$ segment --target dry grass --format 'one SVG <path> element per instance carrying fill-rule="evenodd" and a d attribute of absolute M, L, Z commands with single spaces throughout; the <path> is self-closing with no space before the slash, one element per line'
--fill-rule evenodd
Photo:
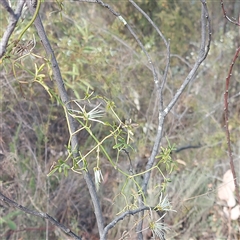
<path fill-rule="evenodd" d="M 46 212 L 86 239 L 97 240 L 97 229 L 89 194 L 81 175 L 71 172 L 67 176 L 57 173 L 50 177 L 46 177 L 54 163 L 67 157 L 68 130 L 62 107 L 55 101 L 51 100 L 45 90 L 38 83 L 31 83 L 29 75 L 19 68 L 17 77 L 13 76 L 12 68 L 8 66 L 6 70 L 1 72 L 0 81 L 1 118 L 0 127 L 0 189 L 6 196 L 31 209 Z M 222 45 L 216 35 L 210 55 L 195 80 L 184 93 L 167 118 L 164 136 L 178 147 L 201 144 L 201 148 L 189 149 L 171 155 L 179 163 L 172 175 L 166 191 L 177 213 L 171 213 L 164 221 L 172 227 L 167 239 L 224 239 L 229 233 L 228 222 L 216 197 L 216 190 L 224 173 L 228 168 L 223 118 L 223 100 L 224 78 L 229 62 L 227 56 L 231 56 L 231 51 Z M 145 80 L 150 78 L 150 71 L 146 70 L 141 56 L 137 49 L 130 50 L 115 40 L 112 46 L 120 58 L 112 57 L 104 47 L 106 39 L 98 32 L 107 57 L 85 54 L 86 63 L 78 65 L 82 79 L 95 89 L 96 93 L 105 94 L 116 102 L 120 117 L 126 119 L 130 118 L 140 126 L 134 130 L 134 148 L 137 152 L 131 152 L 133 164 L 137 172 L 143 170 L 152 147 L 157 125 L 157 112 L 154 103 L 153 84 Z M 40 219 L 22 213 L 4 204 L 0 209 L 0 213 L 7 221 L 1 225 L 0 239 L 39 239 L 64 240 L 68 238 L 55 227 Z M 129 196 L 128 204 L 134 203 L 135 185 L 130 183 L 122 190 L 123 185 L 126 179 L 112 168 L 108 161 L 101 156 L 101 161 L 104 171 L 104 181 L 99 191 L 104 217 L 107 223 L 127 205 L 124 196 Z M 240 130 L 239 125 L 240 114 L 239 81 L 236 73 L 231 91 L 230 110 L 230 124 L 235 162 L 239 161 L 240 142 L 239 138 Z M 64 38 L 62 43 L 54 42 L 58 59 L 62 59 L 60 66 L 66 79 L 70 79 L 68 89 L 70 95 L 75 98 L 77 93 L 83 93 L 86 86 L 77 79 L 72 78 L 66 72 L 72 70 L 68 58 L 63 58 Z M 180 72 L 175 73 L 175 69 L 171 69 L 165 94 L 165 104 L 169 101 L 186 74 L 187 69 L 185 65 Z M 134 236 L 136 217 L 128 217 L 109 233 L 109 239 L 120 239 L 125 233 Z M 163 180 L 154 170 L 149 187 L 149 202 L 154 206 L 158 200 L 159 192 Z M 79 135 L 80 148 L 88 151 L 92 146 L 91 140 L 84 132 Z M 119 162 L 124 169 L 128 169 L 129 162 L 125 155 L 121 154 Z M 137 109 L 131 89 L 135 89 L 139 96 L 141 110 Z M 105 135 L 104 129 L 96 126 L 95 131 L 99 137 Z M 232 222 L 232 237 L 237 239 L 236 222 Z M 94 166 L 95 159 L 92 155 L 88 163 L 91 172 Z M 78 63 L 79 58 L 78 54 L 73 54 L 70 61 Z M 107 147 L 113 159 L 117 156 L 112 150 L 111 143 Z M 10 229 L 11 220 L 18 226 L 14 231 Z M 54 83 L 47 77 L 46 84 L 54 88 Z M 116 27 L 113 23 L 112 29 L 108 33 L 112 38 L 116 37 L 112 32 Z M 143 130 L 147 123 L 150 129 L 146 135 Z M 165 137 L 162 142 L 162 146 L 168 146 Z M 57 35 L 63 26 L 56 26 Z M 96 63 L 91 66 L 91 61 L 97 58 Z M 108 64 L 100 68 L 107 58 Z M 174 64 L 181 66 L 181 61 Z M 150 237 L 146 231 L 145 238 Z M 100 44 L 98 41 L 91 44 Z M 220 48 L 223 53 L 219 55 Z M 147 220 L 143 223 L 147 226 Z M 155 53 L 151 53 L 156 58 Z"/>

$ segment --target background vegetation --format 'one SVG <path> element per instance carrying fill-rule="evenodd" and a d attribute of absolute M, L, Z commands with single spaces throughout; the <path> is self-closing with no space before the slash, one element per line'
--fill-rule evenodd
<path fill-rule="evenodd" d="M 56 88 L 50 66 L 46 60 L 44 52 L 33 25 L 21 39 L 21 49 L 17 49 L 11 58 L 1 63 L 1 126 L 0 145 L 1 151 L 0 174 L 1 192 L 25 206 L 31 206 L 37 210 L 46 212 L 70 228 L 84 239 L 98 239 L 95 218 L 88 191 L 82 177 L 79 173 L 68 171 L 68 167 L 61 169 L 65 174 L 57 171 L 49 177 L 46 176 L 60 160 L 64 161 L 68 156 L 68 145 L 69 135 L 64 112 L 59 101 L 51 93 Z M 164 138 L 160 146 L 165 148 L 174 144 L 176 149 L 170 154 L 176 166 L 170 175 L 168 184 L 154 170 L 150 185 L 148 202 L 155 206 L 158 201 L 159 188 L 167 193 L 175 212 L 171 212 L 166 216 L 165 221 L 171 229 L 166 236 L 167 239 L 226 239 L 230 237 L 238 239 L 237 222 L 226 217 L 223 212 L 223 204 L 217 199 L 217 189 L 222 181 L 222 177 L 229 167 L 223 116 L 223 96 L 226 76 L 233 56 L 240 42 L 239 28 L 226 22 L 223 16 L 220 2 L 212 1 L 208 6 L 212 22 L 213 36 L 210 53 L 195 77 L 168 116 L 164 126 Z M 143 171 L 151 150 L 155 135 L 158 120 L 155 103 L 154 83 L 145 56 L 119 20 L 108 11 L 95 4 L 64 1 L 42 3 L 41 14 L 46 31 L 54 49 L 69 94 L 72 99 L 83 99 L 88 94 L 94 93 L 89 99 L 83 101 L 87 111 L 101 104 L 102 110 L 106 109 L 109 102 L 114 102 L 115 111 L 120 119 L 131 126 L 132 136 L 132 144 L 128 151 L 136 172 Z M 168 103 L 186 76 L 198 53 L 200 33 L 200 1 L 172 1 L 142 0 L 137 3 L 152 19 L 171 42 L 171 65 L 164 94 L 164 103 Z M 1 205 L 0 211 L 1 239 L 68 239 L 58 228 L 45 221 Z M 100 154 L 103 178 L 98 193 L 102 198 L 102 208 L 106 222 L 111 221 L 115 215 L 134 203 L 135 189 L 134 184 L 127 184 L 123 175 L 113 169 L 106 156 Z M 127 20 L 138 34 L 157 66 L 159 74 L 163 73 L 165 65 L 165 47 L 154 30 L 140 13 L 136 11 L 128 1 L 111 1 L 111 6 Z M 230 128 L 234 159 L 238 164 L 240 153 L 240 79 L 240 63 L 238 59 L 235 66 L 231 81 L 229 106 L 230 114 Z M 129 171 L 129 158 L 125 152 L 113 150 L 114 139 L 110 138 L 103 144 L 112 159 L 117 160 L 122 169 Z M 123 239 L 124 231 L 133 232 L 135 217 L 128 217 L 109 232 L 109 239 Z M 96 144 L 86 131 L 81 131 L 78 136 L 82 153 L 86 154 Z M 92 121 L 92 132 L 100 139 L 109 134 L 109 127 Z M 226 9 L 230 15 L 237 18 L 240 10 L 240 3 L 236 1 L 226 2 Z M 19 35 L 30 16 L 26 12 L 14 33 L 13 39 Z M 92 175 L 96 166 L 96 152 L 88 157 L 87 163 Z M 1 36 L 8 23 L 8 14 L 1 8 Z M 111 112 L 106 112 L 103 120 L 114 125 L 115 118 Z M 151 232 L 145 231 L 144 239 L 151 239 Z M 97 96 L 103 96 L 108 99 L 107 104 Z M 42 66 L 36 79 L 33 74 Z M 184 150 L 180 148 L 193 146 Z M 229 223 L 232 229 L 229 234 Z"/>

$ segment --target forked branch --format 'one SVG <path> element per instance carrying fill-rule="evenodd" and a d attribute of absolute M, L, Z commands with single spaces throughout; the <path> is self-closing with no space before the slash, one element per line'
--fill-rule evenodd
<path fill-rule="evenodd" d="M 18 0 L 18 1 L 15 13 L 12 8 L 11 8 L 6 0 L 0 0 L 1 5 L 9 12 L 10 16 L 8 25 L 4 32 L 3 36 L 0 42 L 0 58 L 2 58 L 6 51 L 7 46 L 10 38 L 14 30 L 21 15 L 23 6 L 25 2 L 24 0 Z"/>
<path fill-rule="evenodd" d="M 193 67 L 186 78 L 183 82 L 179 89 L 177 91 L 173 98 L 164 110 L 159 112 L 159 119 L 157 135 L 156 137 L 154 146 L 146 168 L 147 170 L 152 168 L 153 164 L 154 164 L 155 158 L 158 153 L 159 149 L 159 145 L 162 138 L 162 134 L 163 126 L 165 118 L 172 108 L 174 106 L 186 87 L 194 78 L 199 67 L 206 57 L 208 53 L 210 48 L 211 38 L 211 27 L 210 20 L 206 3 L 206 1 L 201 0 L 202 4 L 202 12 L 201 21 L 202 25 L 201 34 L 202 38 L 201 39 L 201 44 L 199 52 L 198 57 Z M 149 180 L 150 174 L 151 173 L 147 172 L 144 177 L 143 186 L 143 192 L 146 192 L 147 186 Z"/>
<path fill-rule="evenodd" d="M 163 101 L 162 94 L 165 84 L 169 67 L 170 57 L 170 51 L 169 44 L 158 28 L 149 17 L 133 0 L 129 0 L 137 10 L 143 14 L 143 15 L 155 29 L 158 33 L 164 42 L 166 46 L 167 50 L 167 62 L 163 78 L 160 85 L 154 65 L 150 56 L 139 39 L 125 19 L 118 13 L 113 10 L 110 5 L 106 4 L 101 0 L 97 0 L 95 1 L 105 8 L 109 9 L 112 14 L 119 18 L 127 28 L 135 39 L 142 50 L 145 54 L 152 69 L 153 76 L 155 85 L 159 91 L 158 92 L 160 101 L 159 118 L 158 128 L 152 152 L 148 162 L 146 166 L 146 172 L 143 179 L 142 190 L 143 194 L 146 193 L 151 171 L 149 171 L 153 166 L 157 155 L 159 151 L 160 142 L 162 138 L 163 126 L 165 118 L 172 108 L 174 106 L 186 87 L 195 76 L 198 69 L 201 64 L 205 59 L 208 54 L 210 48 L 211 38 L 211 27 L 210 20 L 207 7 L 205 0 L 201 0 L 202 6 L 202 12 L 201 21 L 202 25 L 201 34 L 201 44 L 199 52 L 198 57 L 193 67 L 184 81 L 170 102 L 164 110 L 163 107 Z M 142 226 L 141 222 L 138 228 L 139 235 L 139 239 L 142 239 L 142 232 L 141 234 Z M 144 207 L 141 198 L 140 203 L 140 209 Z M 108 226 L 115 225 L 115 220 Z M 144 211 L 140 211 L 142 216 Z"/>
<path fill-rule="evenodd" d="M 201 0 L 202 6 L 201 25 L 202 23 L 201 34 L 201 44 L 199 52 L 198 57 L 193 67 L 184 81 L 166 108 L 162 112 L 159 108 L 159 119 L 157 133 L 152 151 L 149 159 L 146 166 L 146 170 L 150 169 L 154 166 L 155 159 L 159 151 L 159 148 L 162 137 L 165 118 L 172 108 L 174 106 L 186 87 L 194 78 L 198 69 L 208 54 L 210 48 L 211 38 L 211 27 L 210 20 L 207 7 L 205 0 Z M 143 193 L 145 194 L 147 190 L 147 186 L 151 175 L 151 171 L 147 171 L 144 175 L 142 187 Z M 143 238 L 141 231 L 142 227 L 142 223 L 140 223 L 137 229 L 139 233 L 138 240 L 142 240 Z"/>
<path fill-rule="evenodd" d="M 224 17 L 230 22 L 238 26 L 240 26 L 240 21 L 239 23 L 240 19 L 236 20 L 237 19 L 233 19 L 228 16 L 224 6 L 223 0 L 221 0 L 221 4 Z"/>

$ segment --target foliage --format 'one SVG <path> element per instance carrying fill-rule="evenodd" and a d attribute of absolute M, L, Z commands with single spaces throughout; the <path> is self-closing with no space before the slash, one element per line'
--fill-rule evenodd
<path fill-rule="evenodd" d="M 149 170 L 145 170 L 144 165 L 149 156 L 157 128 L 156 105 L 154 107 L 154 84 L 148 80 L 152 78 L 150 71 L 145 68 L 146 61 L 142 52 L 117 19 L 115 20 L 96 5 L 79 4 L 65 3 L 58 1 L 54 3 L 43 3 L 42 14 L 46 30 L 55 52 L 70 99 L 71 109 L 67 110 L 58 95 L 49 58 L 44 51 L 33 27 L 29 28 L 7 59 L 3 63 L 5 77 L 1 99 L 5 126 L 0 126 L 8 131 L 0 140 L 6 143 L 6 151 L 15 154 L 12 160 L 13 174 L 8 173 L 4 178 L 4 187 L 10 186 L 18 192 L 20 201 L 27 193 L 34 197 L 26 198 L 23 205 L 30 205 L 45 210 L 81 235 L 87 234 L 88 239 L 94 239 L 95 221 L 93 211 L 89 205 L 89 194 L 81 176 L 88 171 L 93 175 L 98 193 L 102 198 L 102 207 L 106 222 L 110 222 L 115 216 L 137 208 L 139 196 L 143 196 L 144 203 L 148 206 L 154 206 L 154 210 L 177 210 L 177 214 L 173 213 L 164 217 L 164 221 L 169 224 L 181 239 L 200 236 L 199 231 L 206 231 L 217 237 L 224 235 L 224 230 L 220 233 L 215 230 L 219 223 L 214 222 L 213 216 L 217 216 L 221 210 L 215 210 L 213 205 L 214 193 L 209 194 L 208 184 L 217 185 L 218 172 L 209 180 L 216 167 L 224 156 L 226 147 L 222 130 L 221 90 L 223 83 L 219 83 L 219 78 L 224 75 L 225 60 L 220 59 L 220 52 L 227 58 L 231 53 L 229 49 L 236 32 L 228 32 L 222 41 L 222 33 L 215 38 L 209 59 L 205 63 L 192 84 L 186 91 L 165 122 L 164 138 L 156 158 L 156 165 Z M 161 29 L 167 38 L 171 38 L 171 52 L 176 55 L 172 57 L 167 89 L 163 93 L 166 104 L 172 97 L 189 67 L 191 60 L 195 59 L 194 52 L 200 35 L 198 22 L 200 6 L 196 1 L 190 2 L 141 0 L 139 4 Z M 114 8 L 120 11 L 141 37 L 146 48 L 158 62 L 159 74 L 164 71 L 164 62 L 158 59 L 163 53 L 163 46 L 156 34 L 139 12 L 134 11 L 129 2 L 114 2 Z M 168 227 L 161 222 L 163 218 L 151 211 L 143 217 L 147 221 L 146 231 L 150 229 L 159 239 Z M 138 219 L 132 216 L 133 221 L 124 220 L 122 225 L 111 231 L 110 237 L 117 239 L 124 235 L 125 229 L 129 229 L 128 234 L 132 234 L 137 224 Z M 235 112 L 230 123 L 233 134 L 231 138 L 237 149 L 239 127 L 238 108 L 236 103 L 231 110 Z M 151 170 L 152 174 L 148 192 L 145 196 L 141 190 L 141 179 L 144 173 Z M 0 220 L 16 231 L 16 222 L 21 222 L 22 216 L 16 214 L 17 221 L 13 219 L 10 211 Z M 80 144 L 80 157 L 75 158 L 70 146 L 71 138 L 77 134 Z M 186 145 L 190 143 L 201 144 L 201 148 L 175 153 L 177 146 Z M 69 114 L 74 118 L 77 126 L 77 131 L 68 133 L 69 123 L 65 117 Z M 20 23 L 12 37 L 12 41 L 17 38 L 23 29 Z M 170 194 L 172 209 L 167 198 L 161 196 L 166 193 Z M 187 166 L 179 166 L 176 160 L 182 160 Z M 59 239 L 56 233 L 52 233 L 51 239 Z M 27 231 L 20 236 L 30 238 Z M 189 63 L 183 65 L 182 58 Z M 0 18 L 7 19 L 4 13 Z M 10 182 L 19 182 L 19 186 Z M 208 228 L 206 222 L 213 227 Z M 36 227 L 41 228 L 41 222 Z M 8 95 L 15 96 L 9 99 Z M 170 231 L 169 236 L 173 237 Z"/>

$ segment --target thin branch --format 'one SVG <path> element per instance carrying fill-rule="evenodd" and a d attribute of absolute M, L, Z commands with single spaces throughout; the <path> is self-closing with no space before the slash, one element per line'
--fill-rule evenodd
<path fill-rule="evenodd" d="M 229 16 L 228 18 L 224 5 L 223 0 L 221 0 L 221 4 L 224 17 L 230 22 L 238 26 L 240 26 L 240 22 L 236 20 L 232 20 Z"/>
<path fill-rule="evenodd" d="M 158 91 L 162 92 L 161 88 L 159 84 L 159 81 L 157 73 L 151 58 L 147 51 L 140 40 L 131 27 L 123 17 L 118 13 L 113 10 L 110 6 L 111 5 L 106 4 L 101 0 L 97 0 L 97 4 L 98 2 L 101 6 L 106 8 L 110 10 L 110 12 L 120 20 L 129 31 L 135 39 L 142 50 L 146 56 L 151 67 L 151 69 L 153 76 L 155 85 Z M 157 28 L 159 33 L 161 37 L 163 37 L 165 41 L 164 41 L 167 46 L 167 50 L 168 56 L 167 65 L 166 65 L 164 77 L 162 82 L 162 86 L 164 85 L 166 80 L 168 68 L 169 68 L 170 56 L 170 50 L 169 45 L 160 31 L 154 23 L 155 29 Z M 137 228 L 138 231 L 140 236 L 142 236 L 142 231 L 141 233 L 142 227 L 142 220 Z M 139 199 L 139 203 L 140 207 L 143 207 L 142 200 L 143 199 Z M 133 1 L 129 1 L 139 10 L 140 9 Z M 153 23 L 151 19 L 145 13 L 145 17 L 152 23 Z M 163 106 L 162 100 L 161 102 L 161 106 Z M 143 212 L 140 214 L 143 215 Z"/>
<path fill-rule="evenodd" d="M 10 199 L 4 195 L 0 192 L 0 196 L 2 201 L 8 204 L 13 207 L 18 209 L 28 214 L 43 218 L 44 219 L 46 219 L 51 222 L 51 223 L 59 228 L 68 235 L 74 238 L 75 239 L 81 240 L 82 238 L 78 236 L 68 228 L 67 228 L 62 224 L 60 223 L 52 217 L 46 213 L 42 212 L 38 212 L 38 211 L 31 210 L 25 207 Z"/>
<path fill-rule="evenodd" d="M 164 111 L 160 111 L 159 114 L 159 120 L 157 132 L 152 152 L 146 166 L 146 170 L 148 170 L 152 168 L 155 161 L 155 158 L 158 153 L 160 144 L 162 138 L 164 121 L 165 121 L 165 118 L 172 108 L 176 103 L 182 93 L 191 80 L 195 77 L 195 75 L 199 67 L 206 57 L 208 53 L 210 48 L 211 38 L 211 33 L 210 20 L 205 0 L 201 0 L 202 4 L 202 12 L 201 21 L 202 25 L 201 36 L 202 36 L 201 41 L 201 45 L 197 61 L 194 65 L 193 69 L 192 69 L 183 83 L 177 91 L 173 98 L 165 109 Z M 147 186 L 150 178 L 151 172 L 152 171 L 147 171 L 144 175 L 144 177 L 142 187 L 143 193 L 145 194 L 147 190 Z M 142 223 L 141 221 L 137 229 L 139 233 L 138 235 L 138 239 L 140 240 L 144 239 L 140 231 L 142 228 L 143 221 Z M 206 45 L 206 42 L 206 29 L 208 29 L 208 41 Z"/>
<path fill-rule="evenodd" d="M 1 5 L 8 11 L 6 12 L 10 12 L 8 13 L 13 16 L 15 19 L 15 14 L 13 10 L 9 5 L 9 3 L 5 0 L 0 0 Z"/>
<path fill-rule="evenodd" d="M 190 65 L 190 63 L 182 57 L 176 54 L 170 54 L 170 57 L 174 57 L 177 58 L 185 64 L 186 64 L 186 66 L 190 69 L 192 69 L 192 65 Z"/>
<path fill-rule="evenodd" d="M 226 80 L 224 98 L 224 108 L 225 126 L 226 136 L 227 140 L 228 152 L 230 164 L 231 171 L 233 176 L 236 193 L 236 198 L 237 196 L 238 203 L 240 203 L 240 197 L 239 186 L 237 180 L 235 168 L 234 164 L 232 151 L 231 146 L 230 134 L 229 127 L 229 117 L 228 113 L 229 113 L 229 88 L 230 80 L 231 78 L 234 65 L 239 55 L 240 51 L 240 46 L 236 51 L 231 64 Z M 230 22 L 238 26 L 240 26 L 240 25 L 239 21 L 234 21 L 230 18 L 227 15 L 226 10 L 225 10 L 223 1 L 221 0 L 221 4 L 223 12 L 224 17 Z"/>
<path fill-rule="evenodd" d="M 235 55 L 234 56 L 229 70 L 228 75 L 226 79 L 225 91 L 224 96 L 224 109 L 225 123 L 226 139 L 227 137 L 228 152 L 230 164 L 231 169 L 234 181 L 235 188 L 236 194 L 238 201 L 238 203 L 240 203 L 240 199 L 239 186 L 238 186 L 236 174 L 234 164 L 232 151 L 231 146 L 230 134 L 229 127 L 229 118 L 228 114 L 229 110 L 228 108 L 229 104 L 229 89 L 230 79 L 232 75 L 232 71 L 235 63 L 239 55 L 240 50 L 240 46 L 236 51 Z"/>
<path fill-rule="evenodd" d="M 198 58 L 193 67 L 186 78 L 183 83 L 177 91 L 173 98 L 163 112 L 164 115 L 167 115 L 175 104 L 186 87 L 189 83 L 189 82 L 193 80 L 198 69 L 207 56 L 210 49 L 212 31 L 211 28 L 211 24 L 209 16 L 207 7 L 206 2 L 205 0 L 200 0 L 202 3 L 202 14 L 201 21 L 202 25 L 201 36 L 201 44 L 198 56 Z M 208 42 L 206 39 L 206 28 L 208 31 Z"/>
<path fill-rule="evenodd" d="M 123 213 L 117 217 L 112 221 L 104 228 L 103 237 L 102 239 L 105 239 L 109 230 L 115 226 L 118 222 L 122 220 L 128 215 L 134 215 L 140 212 L 147 210 L 154 210 L 154 207 L 150 207 L 144 206 L 142 207 L 134 210 L 130 210 Z"/>
<path fill-rule="evenodd" d="M 10 14 L 9 24 L 4 32 L 3 36 L 0 42 L 0 57 L 1 59 L 4 55 L 5 54 L 8 43 L 9 40 L 14 30 L 21 15 L 23 6 L 25 4 L 25 0 L 18 0 L 18 3 L 16 8 L 16 12 L 14 13 L 12 9 L 5 0 L 0 0 L 0 2 L 3 6 Z"/>
<path fill-rule="evenodd" d="M 146 170 L 149 170 L 153 166 L 155 158 L 158 152 L 159 146 L 162 136 L 163 125 L 165 117 L 176 103 L 182 93 L 191 80 L 195 77 L 196 72 L 201 64 L 204 60 L 209 52 L 211 39 L 211 34 L 210 21 L 207 9 L 206 2 L 202 0 L 201 0 L 202 4 L 202 32 L 201 30 L 202 38 L 201 45 L 199 53 L 198 58 L 192 69 L 183 83 L 177 91 L 175 95 L 163 112 L 162 110 L 159 114 L 159 119 L 158 130 L 154 146 L 152 152 L 152 153 L 146 167 Z M 147 172 L 144 177 L 143 186 L 143 192 L 145 193 L 150 176 L 150 172 Z M 209 39 L 206 47 L 206 29 L 207 28 L 209 33 L 208 35 Z M 208 23 L 206 27 L 206 19 Z"/>
<path fill-rule="evenodd" d="M 77 0 L 80 2 L 94 3 L 98 2 L 96 1 L 98 0 Z"/>
<path fill-rule="evenodd" d="M 72 133 L 76 132 L 75 122 L 73 117 L 68 113 L 71 108 L 67 92 L 62 78 L 60 69 L 54 53 L 50 43 L 48 39 L 40 17 L 38 14 L 34 23 L 40 38 L 48 56 L 49 56 L 51 62 L 53 74 L 57 85 L 61 100 L 63 104 L 66 109 L 66 114 L 67 120 L 69 124 L 69 129 L 71 137 L 71 147 L 74 158 L 79 158 L 79 146 L 78 142 L 77 135 Z M 90 194 L 93 205 L 99 232 L 101 239 L 102 231 L 103 233 L 104 223 L 100 203 L 96 190 L 89 171 L 85 171 L 83 175 Z M 31 0 L 27 0 L 27 4 L 32 16 L 35 12 L 35 10 L 31 4 Z"/>
<path fill-rule="evenodd" d="M 155 85 L 158 93 L 157 96 L 157 100 L 159 97 L 160 101 L 160 112 L 164 111 L 163 110 L 163 91 L 167 78 L 168 71 L 170 66 L 170 45 L 166 40 L 164 36 L 157 26 L 156 25 L 146 13 L 132 0 L 129 0 L 132 4 L 148 21 L 154 28 L 162 39 L 166 47 L 167 53 L 167 61 L 162 81 L 160 86 L 158 78 L 154 78 Z M 138 233 L 138 239 L 141 240 L 143 239 L 142 228 L 143 224 L 143 220 L 140 220 L 139 224 L 138 224 L 136 229 Z M 141 195 L 139 198 L 139 205 L 140 207 L 143 206 L 142 197 Z M 139 215 L 139 219 L 143 219 L 144 211 L 141 211 Z M 162 137 L 160 135 L 158 144 L 158 148 Z M 143 193 L 145 194 L 145 192 L 143 189 Z M 149 178 L 150 176 L 150 171 L 149 173 Z M 145 173 L 144 176 L 146 175 Z"/>
<path fill-rule="evenodd" d="M 129 0 L 136 9 L 143 15 L 154 28 L 159 35 L 163 41 L 166 47 L 167 53 L 167 60 L 161 85 L 159 85 L 159 83 L 158 78 L 155 82 L 156 87 L 159 93 L 160 101 L 160 109 L 162 112 L 163 108 L 163 91 L 166 81 L 168 72 L 170 65 L 170 44 L 169 44 L 164 36 L 160 30 L 147 14 L 132 0 Z"/>
<path fill-rule="evenodd" d="M 105 4 L 102 0 L 96 0 L 96 3 L 98 3 L 103 7 L 109 9 L 107 10 L 111 10 L 110 11 L 113 15 L 117 17 L 122 16 L 120 14 L 113 10 L 111 6 L 109 4 Z"/>
<path fill-rule="evenodd" d="M 102 0 L 96 0 L 101 6 L 106 8 L 110 10 L 110 12 L 120 20 L 129 31 L 135 39 L 140 47 L 142 51 L 143 51 L 146 56 L 151 67 L 152 75 L 153 73 L 154 83 L 157 85 L 155 86 L 159 86 L 159 82 L 156 70 L 153 64 L 153 62 L 150 56 L 140 40 L 135 33 L 131 27 L 123 17 L 118 13 L 113 10 L 109 4 L 105 4 Z"/>

